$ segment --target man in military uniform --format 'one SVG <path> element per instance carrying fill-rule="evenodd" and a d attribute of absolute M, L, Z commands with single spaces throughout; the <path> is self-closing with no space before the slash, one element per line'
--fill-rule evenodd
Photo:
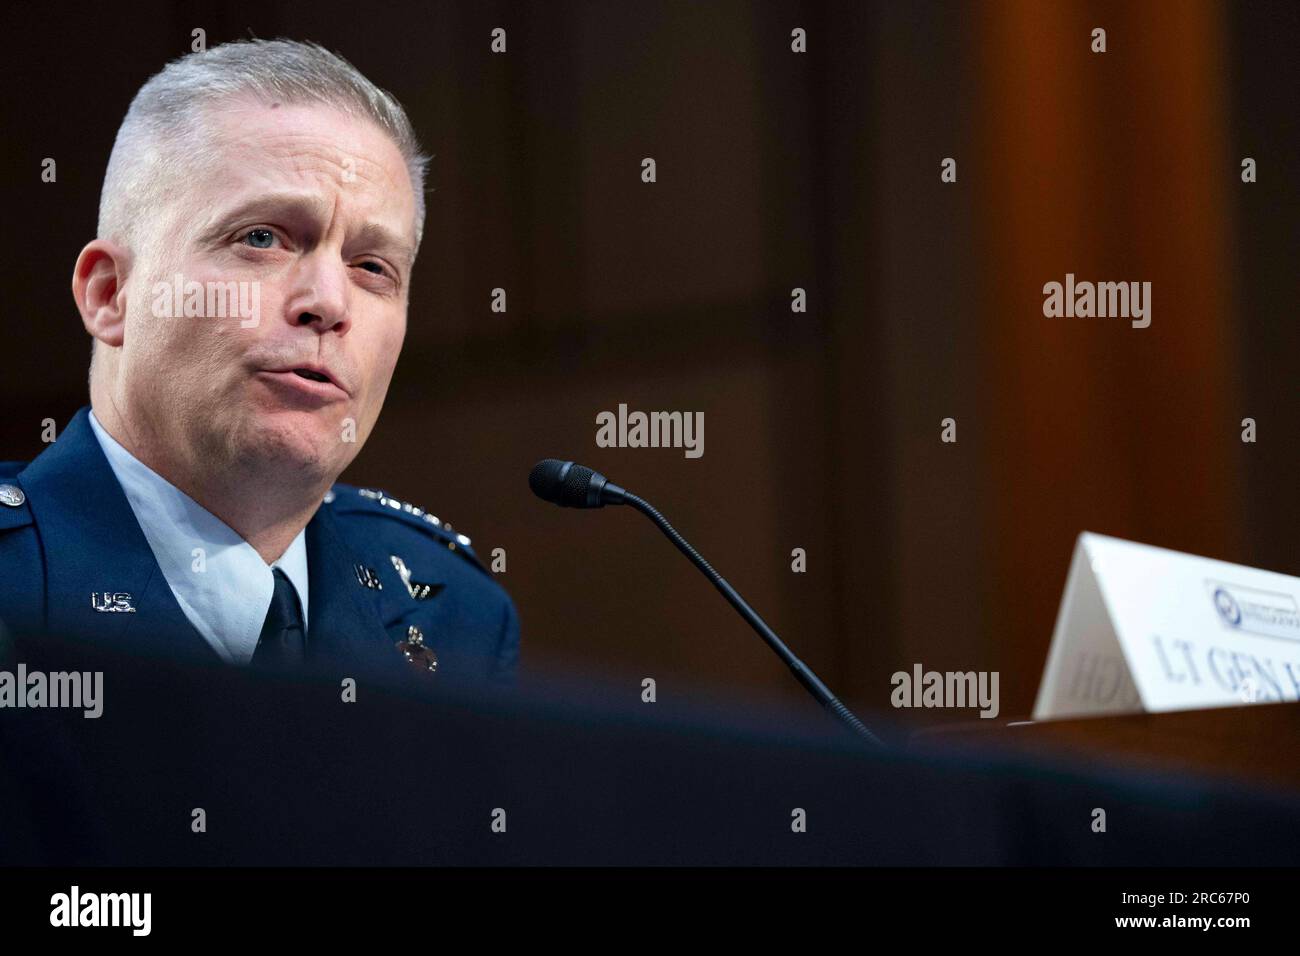
<path fill-rule="evenodd" d="M 434 677 L 512 679 L 518 656 L 519 628 L 512 602 L 473 553 L 469 540 L 434 515 L 377 491 L 337 483 L 376 423 L 404 337 L 411 272 L 424 226 L 424 158 L 401 106 L 345 61 L 314 45 L 285 41 L 240 41 L 178 59 L 143 85 L 119 130 L 104 180 L 97 238 L 84 247 L 73 270 L 73 295 L 93 345 L 89 402 L 34 462 L 0 467 L 0 617 L 12 632 L 106 641 L 171 656 L 288 670 L 317 666 L 342 674 L 375 669 Z"/>

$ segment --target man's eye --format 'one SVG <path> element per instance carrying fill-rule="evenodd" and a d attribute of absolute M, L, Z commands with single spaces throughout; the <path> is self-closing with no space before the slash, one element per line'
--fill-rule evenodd
<path fill-rule="evenodd" d="M 275 238 L 274 234 L 271 230 L 262 228 L 257 228 L 249 231 L 243 237 L 243 241 L 252 247 L 263 249 L 270 248 L 274 242 Z"/>
<path fill-rule="evenodd" d="M 360 267 L 377 275 L 385 275 L 385 270 L 379 263 L 371 261 L 364 261 L 358 264 Z"/>

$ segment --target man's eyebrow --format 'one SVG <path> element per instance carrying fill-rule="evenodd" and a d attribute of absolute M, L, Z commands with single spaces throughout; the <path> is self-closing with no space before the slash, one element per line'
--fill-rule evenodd
<path fill-rule="evenodd" d="M 214 223 L 224 227 L 225 224 L 254 214 L 275 216 L 294 215 L 319 215 L 325 212 L 326 203 L 322 198 L 310 193 L 286 192 L 260 194 L 252 197 L 227 210 L 219 210 Z"/>
<path fill-rule="evenodd" d="M 414 259 L 414 249 L 410 241 L 405 239 L 385 226 L 370 220 L 360 228 L 355 239 L 350 241 L 349 245 L 358 245 L 363 249 L 394 258 L 402 268 L 409 268 Z"/>

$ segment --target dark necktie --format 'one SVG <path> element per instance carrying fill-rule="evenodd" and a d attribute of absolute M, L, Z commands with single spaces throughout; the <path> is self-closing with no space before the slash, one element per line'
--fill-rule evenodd
<path fill-rule="evenodd" d="M 294 586 L 281 569 L 274 568 L 274 593 L 252 659 L 253 666 L 274 669 L 293 669 L 301 666 L 305 659 L 306 637 L 300 603 Z"/>

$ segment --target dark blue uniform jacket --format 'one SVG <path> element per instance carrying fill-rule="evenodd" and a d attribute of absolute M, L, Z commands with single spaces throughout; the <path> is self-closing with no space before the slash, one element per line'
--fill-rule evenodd
<path fill-rule="evenodd" d="M 411 642 L 428 648 L 436 660 L 435 681 L 484 678 L 512 682 L 519 654 L 519 624 L 512 601 L 474 554 L 467 539 L 431 515 L 378 491 L 336 484 L 306 528 L 310 594 L 308 642 L 308 664 L 345 676 L 355 671 L 412 675 Z M 13 634 L 53 634 L 75 641 L 113 642 L 113 648 L 216 662 L 220 659 L 182 612 L 90 426 L 87 407 L 80 410 L 53 444 L 31 463 L 0 463 L 0 619 Z M 417 663 L 430 664 L 430 654 L 416 653 Z M 129 604 L 134 611 L 108 609 Z"/>

